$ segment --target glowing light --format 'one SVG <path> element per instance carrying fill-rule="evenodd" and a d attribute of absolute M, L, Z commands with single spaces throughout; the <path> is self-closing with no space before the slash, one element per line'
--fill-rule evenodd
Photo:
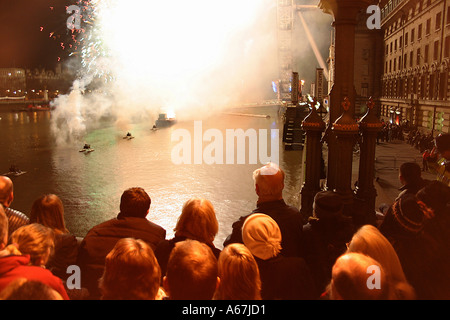
<path fill-rule="evenodd" d="M 55 101 L 56 109 L 52 115 L 53 127 L 59 140 L 68 140 L 84 136 L 87 122 L 94 122 L 104 114 L 112 115 L 118 118 L 117 122 L 124 123 L 135 118 L 155 117 L 170 105 L 168 116 L 177 114 L 177 118 L 203 115 L 226 106 L 249 94 L 257 95 L 250 84 L 257 79 L 272 79 L 274 75 L 268 65 L 276 56 L 276 3 L 272 0 L 190 0 L 155 1 L 151 0 L 90 0 L 82 9 L 83 20 L 81 30 L 71 30 L 73 45 L 62 43 L 60 47 L 69 51 L 68 56 L 78 56 L 81 61 L 80 77 L 73 86 L 72 92 L 67 95 L 62 95 Z M 89 90 L 91 85 L 94 89 L 91 95 Z M 278 73 L 275 66 L 273 73 Z"/>

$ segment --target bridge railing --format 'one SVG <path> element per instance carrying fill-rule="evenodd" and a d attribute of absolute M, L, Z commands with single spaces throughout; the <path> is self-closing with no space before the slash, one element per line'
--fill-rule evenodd
<path fill-rule="evenodd" d="M 402 163 L 408 162 L 412 162 L 419 163 L 419 166 L 422 162 L 422 157 L 418 156 L 414 157 L 415 156 L 377 156 L 375 160 L 375 166 L 376 170 L 384 170 L 382 169 L 391 170 L 398 170 L 400 167 Z"/>

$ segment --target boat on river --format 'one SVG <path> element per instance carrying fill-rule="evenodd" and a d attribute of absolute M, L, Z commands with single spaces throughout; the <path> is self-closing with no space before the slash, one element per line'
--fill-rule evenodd
<path fill-rule="evenodd" d="M 152 128 L 158 128 L 169 127 L 176 123 L 177 122 L 175 118 L 173 117 L 168 117 L 166 113 L 161 113 L 155 123 L 155 126 Z"/>

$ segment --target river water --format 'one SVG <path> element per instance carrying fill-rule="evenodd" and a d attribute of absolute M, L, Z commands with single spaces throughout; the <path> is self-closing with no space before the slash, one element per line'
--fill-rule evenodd
<path fill-rule="evenodd" d="M 262 165 L 258 156 L 258 163 L 250 163 L 249 153 L 251 149 L 248 145 L 245 164 L 229 163 L 224 159 L 223 164 L 207 164 L 204 158 L 201 164 L 194 164 L 194 151 L 191 163 L 176 164 L 172 154 L 174 149 L 181 146 L 181 140 L 172 141 L 172 136 L 178 132 L 190 132 L 193 151 L 198 128 L 201 123 L 202 134 L 213 128 L 215 133 L 223 135 L 225 155 L 226 130 L 253 129 L 260 134 L 266 128 L 268 135 L 267 156 L 275 139 L 279 139 L 278 162 L 286 174 L 284 197 L 287 203 L 299 207 L 302 178 L 302 151 L 284 151 L 282 141 L 282 119 L 278 116 L 278 106 L 238 108 L 229 111 L 248 115 L 220 114 L 178 123 L 168 128 L 163 128 L 156 131 L 151 130 L 153 123 L 134 123 L 129 130 L 135 138 L 130 140 L 122 139 L 126 135 L 111 123 L 106 122 L 96 129 L 87 133 L 84 139 L 96 150 L 88 154 L 78 152 L 83 145 L 57 146 L 50 128 L 51 111 L 20 112 L 13 106 L 0 105 L 0 174 L 7 173 L 12 163 L 27 173 L 19 176 L 12 176 L 15 198 L 11 207 L 28 215 L 34 200 L 44 193 L 56 193 L 64 202 L 66 226 L 75 235 L 83 237 L 92 226 L 118 215 L 121 192 L 130 187 L 142 187 L 148 192 L 152 201 L 148 219 L 162 226 L 167 232 L 167 238 L 172 237 L 174 228 L 184 202 L 191 197 L 202 197 L 210 200 L 214 205 L 219 223 L 219 231 L 214 244 L 221 249 L 224 238 L 231 232 L 231 225 L 240 216 L 250 213 L 255 207 L 257 198 L 253 187 L 252 172 Z M 210 143 L 204 141 L 202 147 L 204 151 Z M 250 115 L 269 115 L 270 117 L 247 116 Z"/>

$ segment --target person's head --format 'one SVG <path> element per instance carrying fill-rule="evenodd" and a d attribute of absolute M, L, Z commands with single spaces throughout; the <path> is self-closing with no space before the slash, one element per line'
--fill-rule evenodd
<path fill-rule="evenodd" d="M 407 280 L 397 254 L 391 243 L 382 234 L 377 228 L 372 225 L 364 225 L 354 234 L 346 252 L 355 252 L 364 254 L 376 260 L 382 265 L 387 276 L 394 287 L 393 296 L 402 299 L 414 299 L 415 297 L 414 289 L 410 285 Z"/>
<path fill-rule="evenodd" d="M 123 238 L 118 241 L 115 246 L 106 257 L 104 273 L 99 281 L 99 287 L 102 294 L 102 299 L 107 300 L 154 300 L 158 292 L 161 273 L 160 268 L 153 251 L 149 245 L 143 241 L 130 238 Z"/>
<path fill-rule="evenodd" d="M 277 223 L 268 215 L 260 213 L 254 213 L 246 218 L 242 228 L 242 237 L 244 245 L 247 247 L 254 256 L 260 259 L 265 260 L 276 257 L 282 249 L 281 245 L 282 237 L 280 229 Z"/>
<path fill-rule="evenodd" d="M 388 210 L 379 228 L 383 235 L 389 239 L 391 237 L 395 237 L 400 235 L 405 236 L 414 236 L 420 233 L 425 226 L 426 221 L 434 216 L 433 210 L 427 207 L 423 202 L 419 201 L 414 194 L 406 194 L 395 202 Z"/>
<path fill-rule="evenodd" d="M 38 223 L 48 227 L 59 233 L 68 233 L 68 230 L 66 228 L 64 218 L 64 210 L 63 203 L 57 195 L 53 194 L 48 194 L 40 197 L 34 201 L 31 209 L 30 216 L 30 223 Z"/>
<path fill-rule="evenodd" d="M 0 204 L 0 251 L 4 249 L 6 246 L 8 242 L 8 219 L 6 215 L 2 206 Z"/>
<path fill-rule="evenodd" d="M 445 159 L 450 160 L 450 133 L 440 133 L 435 139 L 435 143 L 437 151 L 442 155 Z"/>
<path fill-rule="evenodd" d="M 151 199 L 147 193 L 143 188 L 138 187 L 134 187 L 128 189 L 124 191 L 121 197 L 120 206 L 120 212 L 121 216 L 126 217 L 132 217 L 145 218 L 148 214 L 151 203 Z"/>
<path fill-rule="evenodd" d="M 186 240 L 177 243 L 171 253 L 168 261 L 166 274 L 163 279 L 164 288 L 171 300 L 211 300 L 219 282 L 218 273 L 218 267 L 217 260 L 210 248 L 205 244 L 195 240 Z"/>
<path fill-rule="evenodd" d="M 331 300 L 384 300 L 388 299 L 389 285 L 383 267 L 377 261 L 370 257 L 360 253 L 346 253 L 338 258 L 333 266 L 332 270 L 331 281 L 329 287 L 329 295 Z"/>
<path fill-rule="evenodd" d="M 26 254 L 30 256 L 30 264 L 37 266 L 45 266 L 48 260 L 53 253 L 54 249 L 54 230 L 37 223 L 27 225 L 23 226 L 13 232 L 10 237 L 10 241 L 12 244 L 16 244 L 19 250 L 22 254 Z"/>
<path fill-rule="evenodd" d="M 417 192 L 416 195 L 417 199 L 425 203 L 427 207 L 432 208 L 437 217 L 446 214 L 450 203 L 450 187 L 442 182 L 436 180 L 431 182 L 426 186 Z"/>
<path fill-rule="evenodd" d="M 261 283 L 258 265 L 250 251 L 245 245 L 238 243 L 227 245 L 222 251 L 218 260 L 218 273 L 220 280 L 220 282 L 214 297 L 218 300 L 257 300 L 261 299 Z"/>
<path fill-rule="evenodd" d="M 421 179 L 421 168 L 418 163 L 410 162 L 405 162 L 407 163 L 402 163 L 399 169 L 399 177 L 400 181 L 404 184 L 413 184 L 419 182 Z"/>
<path fill-rule="evenodd" d="M 284 181 L 285 175 L 283 170 L 277 165 L 273 163 L 268 163 L 268 164 L 258 169 L 253 172 L 253 178 L 255 186 L 255 191 L 260 201 L 269 201 L 278 200 L 282 199 L 282 195 L 284 187 Z"/>
<path fill-rule="evenodd" d="M 313 209 L 313 219 L 321 223 L 333 222 L 337 219 L 343 216 L 343 210 L 344 206 L 343 201 L 341 196 L 335 192 L 329 191 L 320 191 L 314 196 Z"/>
<path fill-rule="evenodd" d="M 9 177 L 5 176 L 0 176 L 0 204 L 1 204 L 6 207 L 9 207 L 12 202 L 14 198 L 13 187 L 13 183 L 11 179 Z"/>
<path fill-rule="evenodd" d="M 213 205 L 209 200 L 198 198 L 192 198 L 185 203 L 183 207 L 182 212 L 178 219 L 176 226 L 174 230 L 176 236 L 184 236 L 190 239 L 197 240 L 205 243 L 212 244 L 216 235 L 217 235 L 219 226 Z"/>
<path fill-rule="evenodd" d="M 9 283 L 8 286 L 3 289 L 0 294 L 0 300 L 63 300 L 62 296 L 55 290 L 47 285 L 39 281 L 35 280 L 28 280 L 24 278 L 19 278 Z"/>

